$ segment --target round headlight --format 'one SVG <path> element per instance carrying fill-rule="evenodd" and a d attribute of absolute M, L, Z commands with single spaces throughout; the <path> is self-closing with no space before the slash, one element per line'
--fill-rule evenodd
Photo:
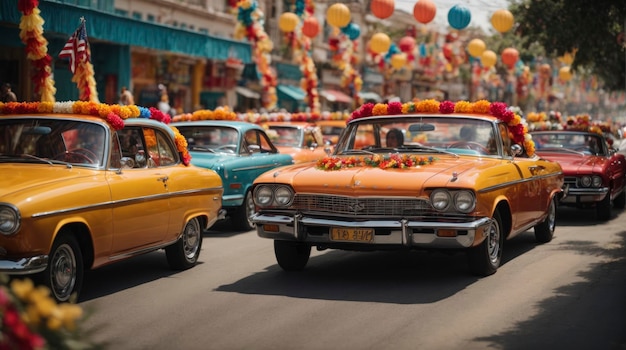
<path fill-rule="evenodd" d="M 449 192 L 445 190 L 436 190 L 431 193 L 430 199 L 431 197 L 431 203 L 434 208 L 439 211 L 443 211 L 447 209 L 449 207 L 451 199 Z"/>
<path fill-rule="evenodd" d="M 597 188 L 602 186 L 602 178 L 599 176 L 593 176 L 592 181 L 592 186 Z"/>
<path fill-rule="evenodd" d="M 268 186 L 260 186 L 255 190 L 254 195 L 254 200 L 256 205 L 261 206 L 266 206 L 270 205 L 273 199 L 273 193 L 272 189 Z"/>
<path fill-rule="evenodd" d="M 473 193 L 469 191 L 460 191 L 455 194 L 454 199 L 454 203 L 456 210 L 457 210 L 463 213 L 468 213 L 472 211 L 475 207 L 475 199 Z"/>
<path fill-rule="evenodd" d="M 580 180 L 580 183 L 582 187 L 590 187 L 592 182 L 591 177 L 587 176 L 583 176 Z"/>
<path fill-rule="evenodd" d="M 281 206 L 285 206 L 289 204 L 292 200 L 293 196 L 293 193 L 288 187 L 284 186 L 280 186 L 282 187 L 278 187 L 275 191 L 275 200 L 277 204 Z"/>
<path fill-rule="evenodd" d="M 6 206 L 0 206 L 0 234 L 7 235 L 11 235 L 17 232 L 19 228 L 20 224 L 20 216 L 18 211 L 14 208 Z"/>

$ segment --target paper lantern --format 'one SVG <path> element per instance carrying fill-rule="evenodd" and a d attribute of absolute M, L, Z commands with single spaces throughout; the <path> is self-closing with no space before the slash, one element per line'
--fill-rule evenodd
<path fill-rule="evenodd" d="M 342 28 L 341 27 L 341 32 L 348 36 L 350 40 L 355 40 L 359 37 L 361 32 L 359 27 L 357 23 L 351 22 L 346 26 Z"/>
<path fill-rule="evenodd" d="M 341 3 L 336 3 L 328 7 L 326 21 L 331 25 L 340 28 L 344 27 L 350 23 L 351 17 L 350 11 L 348 7 Z"/>
<path fill-rule="evenodd" d="M 497 60 L 497 56 L 496 53 L 490 50 L 486 50 L 482 53 L 481 58 L 481 63 L 483 67 L 490 68 L 494 66 Z"/>
<path fill-rule="evenodd" d="M 420 0 L 415 3 L 413 11 L 414 18 L 419 22 L 425 24 L 431 22 L 434 18 L 436 14 L 436 5 L 430 0 Z"/>
<path fill-rule="evenodd" d="M 310 17 L 306 18 L 303 23 L 302 32 L 304 35 L 310 38 L 314 38 L 319 32 L 320 28 L 318 20 L 314 17 Z"/>
<path fill-rule="evenodd" d="M 511 12 L 505 9 L 501 9 L 496 11 L 495 11 L 491 18 L 491 22 L 493 27 L 500 33 L 504 33 L 510 30 L 513 26 L 514 22 L 514 18 Z"/>
<path fill-rule="evenodd" d="M 375 33 L 370 40 L 370 49 L 375 53 L 379 54 L 384 53 L 388 51 L 391 45 L 391 41 L 388 35 L 387 35 L 383 33 Z"/>
<path fill-rule="evenodd" d="M 294 31 L 296 27 L 299 22 L 299 20 L 298 16 L 294 13 L 289 12 L 285 12 L 280 16 L 279 21 L 279 29 L 284 32 L 288 33 Z"/>
<path fill-rule="evenodd" d="M 408 53 L 412 52 L 415 48 L 416 43 L 414 38 L 409 36 L 404 36 L 399 40 L 398 45 L 399 47 L 402 52 Z"/>
<path fill-rule="evenodd" d="M 562 81 L 566 82 L 570 80 L 572 77 L 571 71 L 569 66 L 563 66 L 565 67 L 561 67 L 559 71 L 559 77 Z"/>
<path fill-rule="evenodd" d="M 450 9 L 448 13 L 448 21 L 451 27 L 456 28 L 454 29 L 460 30 L 466 28 L 469 24 L 471 20 L 471 12 L 467 7 L 463 5 L 457 4 Z"/>
<path fill-rule="evenodd" d="M 372 0 L 371 5 L 371 10 L 374 15 L 375 16 L 381 19 L 385 19 L 389 17 L 393 14 L 395 8 L 395 4 L 394 0 Z"/>
<path fill-rule="evenodd" d="M 517 62 L 519 58 L 519 52 L 514 48 L 506 48 L 502 51 L 501 56 L 502 62 L 509 67 L 513 67 Z"/>
<path fill-rule="evenodd" d="M 404 53 L 396 53 L 391 56 L 390 63 L 393 68 L 397 70 L 399 70 L 406 66 L 406 64 L 408 60 L 407 55 Z"/>
<path fill-rule="evenodd" d="M 573 63 L 575 55 L 575 53 L 566 52 L 564 55 L 559 58 L 560 61 L 566 65 L 569 66 Z"/>
<path fill-rule="evenodd" d="M 471 56 L 476 58 L 480 57 L 485 50 L 486 49 L 486 45 L 483 40 L 479 39 L 473 39 L 468 43 L 467 47 L 468 51 Z"/>

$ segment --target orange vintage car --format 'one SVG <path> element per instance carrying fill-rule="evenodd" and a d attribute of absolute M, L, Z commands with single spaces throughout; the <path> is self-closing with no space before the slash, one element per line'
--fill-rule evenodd
<path fill-rule="evenodd" d="M 336 144 L 341 134 L 346 128 L 346 120 L 319 120 L 315 122 L 315 125 L 319 126 L 324 139 L 324 143 L 329 143 L 332 145 Z"/>
<path fill-rule="evenodd" d="M 382 249 L 410 250 L 415 249 L 459 251 L 467 253 L 470 271 L 484 277 L 496 272 L 501 263 L 504 241 L 533 228 L 536 240 L 541 243 L 551 241 L 556 227 L 556 207 L 563 193 L 564 178 L 560 164 L 534 156 L 533 142 L 517 116 L 502 103 L 476 102 L 441 102 L 426 100 L 415 103 L 366 104 L 354 112 L 332 155 L 321 159 L 315 163 L 290 165 L 264 173 L 255 180 L 253 196 L 258 211 L 253 215 L 259 237 L 273 239 L 277 262 L 285 270 L 302 270 L 308 262 L 311 248 L 368 251 Z M 367 134 L 372 143 L 363 147 L 355 147 L 357 135 Z"/>
<path fill-rule="evenodd" d="M 289 122 L 271 121 L 263 124 L 263 126 L 266 130 L 274 145 L 281 153 L 291 155 L 295 163 L 309 162 L 316 161 L 326 156 L 330 150 L 324 143 L 323 136 L 319 127 L 312 123 L 306 122 Z"/>
<path fill-rule="evenodd" d="M 186 269 L 196 265 L 201 251 L 203 232 L 225 214 L 221 208 L 223 189 L 220 176 L 213 171 L 191 165 L 184 137 L 164 123 L 170 118 L 155 110 L 131 106 L 124 107 L 85 102 L 59 102 L 55 103 L 0 103 L 0 176 L 3 180 L 0 192 L 0 272 L 12 275 L 30 275 L 50 288 L 55 299 L 60 302 L 69 301 L 74 294 L 78 299 L 86 271 L 162 248 L 172 269 Z"/>

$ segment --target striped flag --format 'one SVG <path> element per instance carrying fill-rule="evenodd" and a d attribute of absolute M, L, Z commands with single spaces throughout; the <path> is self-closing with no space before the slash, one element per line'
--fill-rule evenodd
<path fill-rule="evenodd" d="M 90 57 L 85 23 L 85 19 L 81 19 L 81 24 L 68 40 L 58 56 L 60 58 L 69 58 L 69 63 L 71 72 L 74 73 L 78 64 L 82 62 L 86 62 L 90 61 Z"/>

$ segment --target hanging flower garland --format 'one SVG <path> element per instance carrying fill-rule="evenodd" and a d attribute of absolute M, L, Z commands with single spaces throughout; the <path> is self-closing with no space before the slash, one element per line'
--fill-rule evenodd
<path fill-rule="evenodd" d="M 111 105 L 89 101 L 67 101 L 65 102 L 12 102 L 4 103 L 0 102 L 0 115 L 21 114 L 37 114 L 46 113 L 75 114 L 100 117 L 109 123 L 114 130 L 121 130 L 124 126 L 124 120 L 130 118 L 143 118 L 155 120 L 168 125 L 171 121 L 170 116 L 153 107 L 148 108 L 134 105 L 124 106 L 115 104 Z M 185 137 L 174 127 L 170 126 L 175 135 L 175 140 L 178 152 L 182 155 L 183 164 L 187 166 L 190 164 L 191 157 L 188 151 Z"/>
<path fill-rule="evenodd" d="M 295 0 L 295 14 L 301 18 L 299 28 L 295 36 L 297 43 L 294 54 L 300 63 L 300 69 L 303 74 L 301 81 L 301 87 L 306 94 L 306 101 L 311 112 L 319 114 L 320 108 L 317 73 L 315 64 L 311 56 L 311 39 L 304 35 L 302 31 L 302 26 L 306 19 L 314 16 L 315 8 L 312 0 Z"/>
<path fill-rule="evenodd" d="M 237 115 L 237 120 L 258 124 L 266 122 L 309 122 L 314 123 L 321 120 L 340 120 L 347 121 L 351 115 L 346 112 L 332 112 L 326 111 L 321 113 L 309 113 L 305 112 L 295 113 L 282 112 L 264 113 L 242 113 Z"/>
<path fill-rule="evenodd" d="M 53 78 L 51 65 L 52 59 L 48 52 L 47 46 L 48 42 L 43 35 L 43 25 L 45 21 L 40 15 L 40 11 L 38 7 L 39 0 L 18 0 L 18 8 L 22 15 L 19 26 L 20 30 L 20 39 L 26 45 L 25 49 L 27 58 L 32 61 L 35 71 L 32 77 L 34 84 L 34 92 L 40 95 L 40 100 L 46 102 L 54 102 L 56 90 Z"/>
<path fill-rule="evenodd" d="M 209 109 L 194 111 L 193 113 L 189 113 L 178 115 L 173 117 L 173 122 L 184 121 L 189 121 L 212 120 L 238 120 L 238 117 L 236 113 L 231 111 L 227 105 L 223 107 L 219 107 L 214 110 L 207 110 Z"/>
<path fill-rule="evenodd" d="M 328 171 L 359 167 L 376 167 L 382 169 L 407 169 L 430 164 L 438 159 L 434 157 L 421 157 L 410 155 L 394 153 L 386 156 L 380 155 L 376 155 L 360 157 L 326 157 L 317 161 L 316 166 L 317 169 Z"/>
<path fill-rule="evenodd" d="M 423 101 L 403 103 L 397 102 L 391 102 L 387 104 L 379 103 L 375 104 L 371 103 L 366 103 L 356 110 L 351 115 L 350 120 L 373 116 L 384 115 L 397 115 L 419 113 L 446 114 L 458 113 L 473 114 L 484 114 L 491 115 L 506 123 L 509 133 L 509 137 L 516 143 L 523 145 L 528 156 L 533 156 L 535 153 L 535 144 L 520 116 L 509 109 L 505 103 L 499 102 L 495 102 L 491 103 L 485 100 L 480 100 L 475 102 L 459 101 L 455 103 L 451 101 L 444 101 L 440 102 L 432 99 L 422 100 Z"/>
<path fill-rule="evenodd" d="M 358 44 L 357 40 L 351 40 L 348 34 L 345 33 L 340 30 L 337 30 L 329 39 L 329 49 L 332 55 L 332 62 L 342 73 L 340 84 L 341 87 L 350 91 L 350 95 L 353 97 L 354 101 L 359 101 L 359 94 L 362 88 L 363 82 L 360 73 L 355 67 L 358 62 L 357 50 Z"/>
<path fill-rule="evenodd" d="M 264 108 L 269 109 L 275 108 L 277 101 L 276 88 L 277 82 L 275 73 L 271 68 L 271 52 L 273 48 L 273 44 L 268 35 L 264 29 L 264 14 L 258 7 L 258 2 L 255 0 L 242 0 L 236 3 L 237 11 L 237 18 L 239 22 L 235 29 L 235 38 L 240 39 L 245 37 L 252 43 L 253 51 L 253 58 L 261 75 L 261 85 L 263 89 L 263 95 L 262 102 Z"/>

